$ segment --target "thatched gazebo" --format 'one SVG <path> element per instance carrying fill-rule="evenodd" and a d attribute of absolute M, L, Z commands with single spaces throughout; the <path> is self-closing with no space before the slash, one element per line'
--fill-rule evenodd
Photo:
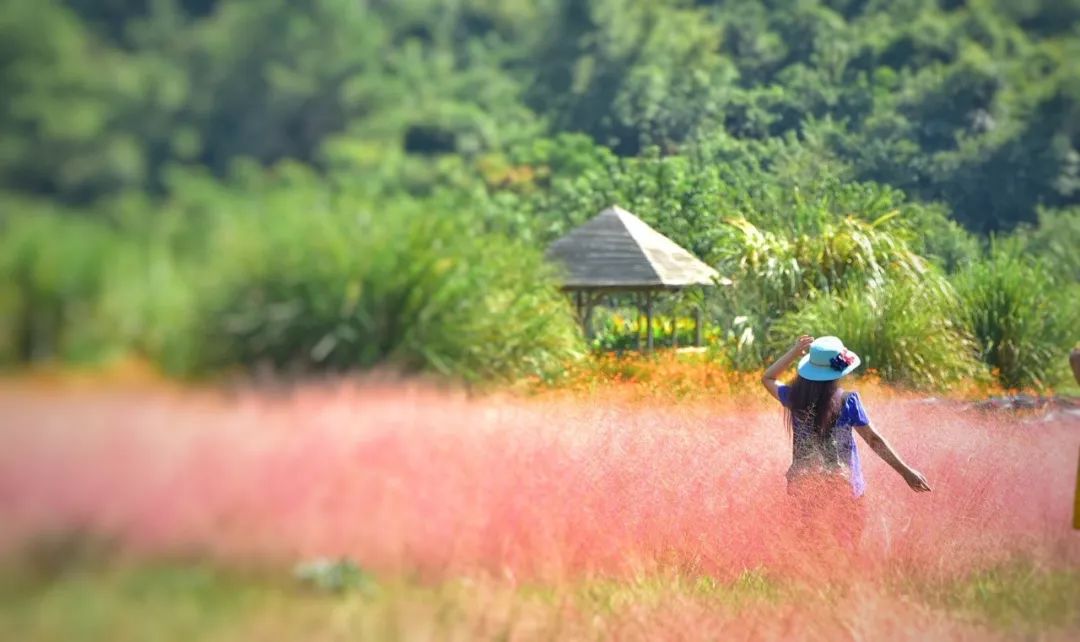
<path fill-rule="evenodd" d="M 588 332 L 592 309 L 603 296 L 615 293 L 631 293 L 643 295 L 646 318 L 646 347 L 651 351 L 653 347 L 653 298 L 656 293 L 677 291 L 696 286 L 708 286 L 726 282 L 716 271 L 624 209 L 614 204 L 550 245 L 546 257 L 564 268 L 563 290 L 574 293 L 579 320 Z M 695 344 L 702 345 L 702 316 L 700 306 L 696 312 Z"/>

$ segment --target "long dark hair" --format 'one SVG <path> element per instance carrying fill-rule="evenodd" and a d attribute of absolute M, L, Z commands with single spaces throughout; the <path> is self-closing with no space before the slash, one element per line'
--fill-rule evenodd
<path fill-rule="evenodd" d="M 788 426 L 793 432 L 796 424 L 813 426 L 815 436 L 824 444 L 829 439 L 832 426 L 835 423 L 841 409 L 841 397 L 838 386 L 838 380 L 824 381 L 813 381 L 797 375 L 790 387 L 789 400 L 786 416 Z"/>

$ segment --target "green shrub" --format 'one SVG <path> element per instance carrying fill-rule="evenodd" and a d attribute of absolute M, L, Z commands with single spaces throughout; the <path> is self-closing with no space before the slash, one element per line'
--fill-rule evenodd
<path fill-rule="evenodd" d="M 202 293 L 189 266 L 193 258 L 173 245 L 173 240 L 158 234 L 151 234 L 125 247 L 112 258 L 100 297 L 98 316 L 102 325 L 108 327 L 115 341 L 125 352 L 155 361 L 166 371 L 182 371 L 185 363 L 190 363 L 194 348 L 192 343 L 198 337 L 180 330 L 193 327 Z"/>
<path fill-rule="evenodd" d="M 166 344 L 161 358 L 174 371 L 189 373 L 212 372 L 238 365 L 250 368 L 266 366 L 285 372 L 340 371 L 390 364 L 405 371 L 432 371 L 476 382 L 552 371 L 582 346 L 566 297 L 558 292 L 539 253 L 500 237 L 478 233 L 465 216 L 435 215 L 418 205 L 382 205 L 377 212 L 342 195 L 332 197 L 320 186 L 303 182 L 227 199 L 213 206 L 222 212 L 210 227 L 206 258 L 188 268 L 197 291 L 193 313 Z"/>
<path fill-rule="evenodd" d="M 871 290 L 852 289 L 842 294 L 819 298 L 797 311 L 787 314 L 772 327 L 768 340 L 774 355 L 786 349 L 794 338 L 802 334 L 838 336 L 863 359 L 859 373 L 873 370 L 886 381 L 904 384 L 917 388 L 946 388 L 962 380 L 981 376 L 984 371 L 977 360 L 975 343 L 956 320 L 959 308 L 954 294 L 946 282 L 938 276 L 930 276 L 922 284 L 895 280 L 882 288 Z"/>
<path fill-rule="evenodd" d="M 341 371 L 391 364 L 404 371 L 430 371 L 474 382 L 553 372 L 583 347 L 569 304 L 537 250 L 482 231 L 472 218 L 417 201 L 374 204 L 369 194 L 350 185 L 338 185 L 287 163 L 270 172 L 243 170 L 228 184 L 190 174 L 177 176 L 176 193 L 166 201 L 137 203 L 127 217 L 79 217 L 30 201 L 5 200 L 0 230 L 0 364 L 16 364 L 42 360 L 93 361 L 124 352 L 147 356 L 172 373 L 193 376 L 238 368 L 268 367 L 288 372 Z"/>
<path fill-rule="evenodd" d="M 1038 225 L 1031 228 L 1026 227 L 1018 230 L 1016 236 L 1024 245 L 1025 250 L 1042 258 L 1045 262 L 1045 266 L 1056 278 L 1066 282 L 1080 283 L 1080 205 L 1069 208 L 1054 210 L 1040 208 Z"/>
<path fill-rule="evenodd" d="M 789 237 L 761 230 L 745 219 L 733 219 L 728 222 L 736 231 L 734 243 L 727 244 L 721 264 L 726 275 L 735 280 L 735 293 L 742 295 L 748 287 L 757 292 L 771 313 L 782 313 L 797 307 L 802 300 L 818 293 L 830 293 L 852 287 L 877 287 L 892 279 L 919 281 L 928 271 L 925 261 L 909 249 L 904 230 L 891 225 L 898 213 L 891 213 L 870 222 L 851 216 L 835 219 L 813 235 L 805 234 Z"/>
<path fill-rule="evenodd" d="M 4 202 L 4 218 L 0 220 L 0 364 L 21 364 L 57 360 L 85 361 L 94 359 L 106 352 L 115 338 L 99 317 L 98 305 L 110 263 L 125 244 L 110 228 L 98 222 L 63 215 L 30 202 Z"/>
<path fill-rule="evenodd" d="M 767 344 L 761 340 L 769 335 L 772 324 L 781 317 L 823 297 L 832 300 L 832 294 L 854 291 L 874 291 L 893 281 L 917 284 L 933 274 L 933 268 L 907 246 L 908 233 L 897 210 L 870 222 L 853 216 L 827 218 L 809 233 L 793 235 L 760 229 L 745 219 L 730 219 L 731 237 L 723 248 L 719 271 L 734 282 L 731 286 L 714 289 L 709 293 L 711 317 L 718 320 L 729 338 L 721 348 L 738 368 L 758 368 L 766 357 Z"/>
<path fill-rule="evenodd" d="M 909 241 L 912 251 L 935 262 L 950 274 L 980 257 L 981 247 L 978 237 L 966 230 L 949 217 L 947 210 L 940 206 L 929 205 L 920 207 L 914 206 L 907 208 L 906 223 L 915 233 Z"/>
<path fill-rule="evenodd" d="M 1033 257 L 1018 243 L 993 243 L 987 258 L 971 265 L 956 275 L 954 281 L 963 305 L 963 319 L 978 342 L 981 359 L 993 368 L 1000 383 L 1009 389 L 1040 388 L 1056 385 L 1065 370 L 1062 366 L 1080 327 L 1080 288 L 1076 284 L 1054 279 L 1045 263 Z"/>

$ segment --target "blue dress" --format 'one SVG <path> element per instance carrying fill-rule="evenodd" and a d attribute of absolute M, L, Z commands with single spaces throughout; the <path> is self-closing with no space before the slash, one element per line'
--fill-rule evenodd
<path fill-rule="evenodd" d="M 789 483 L 803 475 L 823 472 L 842 475 L 849 480 L 854 497 L 860 497 L 864 494 L 866 487 L 861 468 L 858 451 L 854 438 L 853 428 L 871 424 L 857 392 L 851 392 L 842 407 L 831 432 L 831 439 L 823 446 L 815 436 L 813 426 L 796 421 L 793 430 L 793 461 L 786 475 Z M 778 393 L 782 405 L 789 407 L 790 386 L 779 384 Z"/>

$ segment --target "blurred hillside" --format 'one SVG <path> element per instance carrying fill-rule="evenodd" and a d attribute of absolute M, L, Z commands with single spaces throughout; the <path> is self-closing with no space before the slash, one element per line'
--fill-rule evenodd
<path fill-rule="evenodd" d="M 790 155 L 811 154 L 836 177 L 889 184 L 920 200 L 942 201 L 967 228 L 986 232 L 1035 221 L 1037 208 L 1080 203 L 1080 3 L 1073 0 L 808 1 L 480 0 L 318 0 L 298 4 L 281 0 L 46 0 L 32 3 L 4 0 L 1 23 L 0 83 L 7 98 L 1 115 L 0 180 L 7 189 L 83 205 L 131 188 L 158 193 L 169 190 L 168 169 L 195 165 L 223 177 L 237 159 L 250 158 L 264 164 L 290 158 L 322 167 L 387 154 L 476 157 L 566 132 L 577 132 L 627 158 L 657 144 L 665 155 L 695 153 L 700 146 L 772 168 Z"/>

